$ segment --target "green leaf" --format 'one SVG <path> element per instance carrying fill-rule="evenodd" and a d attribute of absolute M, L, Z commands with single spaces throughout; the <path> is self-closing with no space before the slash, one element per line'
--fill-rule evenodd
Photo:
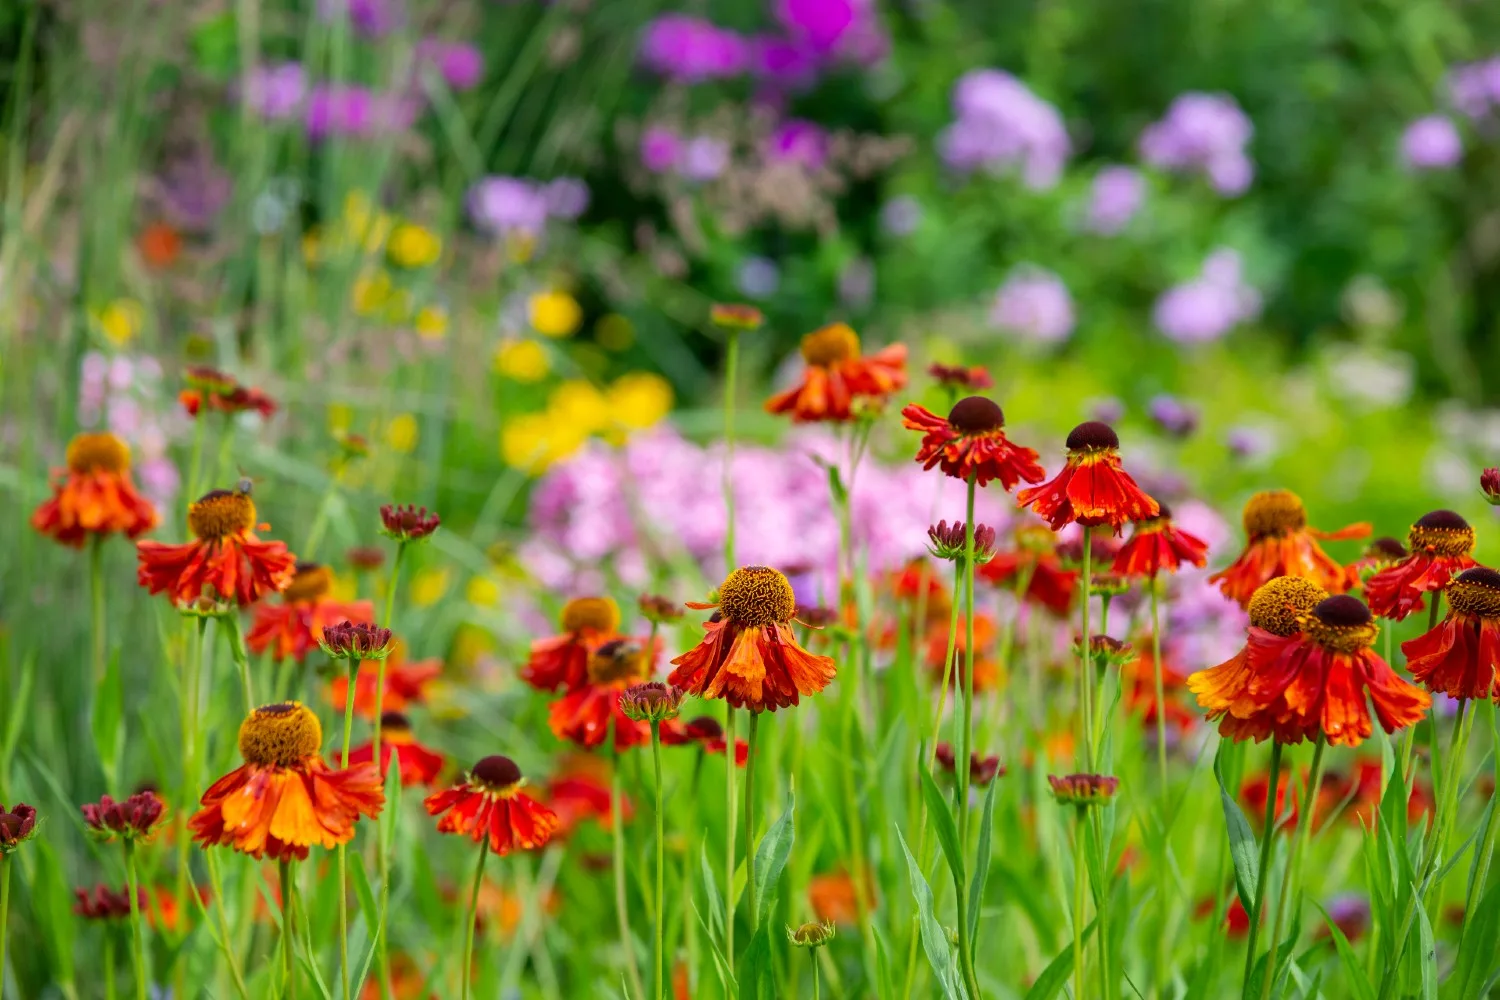
<path fill-rule="evenodd" d="M 1424 1000 L 1436 1000 L 1437 993 L 1435 945 L 1433 931 L 1424 906 L 1418 905 L 1417 912 L 1419 947 L 1419 964 L 1421 972 L 1421 995 Z"/>
<path fill-rule="evenodd" d="M 761 928 L 768 923 L 775 902 L 774 892 L 787 862 L 795 837 L 794 815 L 795 795 L 790 798 L 787 808 L 764 836 L 756 852 L 755 865 L 755 898 L 757 902 L 756 925 Z"/>
<path fill-rule="evenodd" d="M 366 872 L 362 855 L 358 852 L 349 852 L 349 866 L 350 880 L 352 884 L 371 938 L 371 945 L 363 963 L 353 981 L 353 993 L 359 995 L 369 971 L 370 962 L 378 946 L 378 938 L 381 928 L 377 903 Z M 399 776 L 399 767 L 391 767 L 390 772 Z"/>
<path fill-rule="evenodd" d="M 947 934 L 934 915 L 933 893 L 916 860 L 912 855 L 901 833 L 897 829 L 897 836 L 907 862 L 909 879 L 918 910 L 920 934 L 924 949 L 946 1000 L 967 1000 L 967 994 L 957 973 Z M 930 782 L 924 767 L 922 772 Z"/>
<path fill-rule="evenodd" d="M 704 928 L 709 948 L 725 994 L 731 996 L 738 992 L 738 987 L 731 964 L 727 960 L 716 936 L 716 932 L 703 917 L 695 902 L 693 906 L 694 912 L 700 924 Z"/>
<path fill-rule="evenodd" d="M 957 829 L 946 799 L 938 788 L 927 767 L 924 752 L 918 765 L 928 819 L 935 829 L 940 847 L 952 874 L 957 891 L 964 892 L 963 871 L 964 863 Z"/>
<path fill-rule="evenodd" d="M 716 882 L 714 870 L 709 861 L 705 841 L 700 847 L 700 860 L 702 880 L 705 894 L 709 907 L 708 929 L 711 937 L 723 938 L 724 934 L 724 904 Z"/>
<path fill-rule="evenodd" d="M 1456 966 L 1449 982 L 1456 984 L 1457 992 L 1452 994 L 1461 1000 L 1470 1000 L 1484 995 L 1480 988 L 1495 966 L 1495 954 L 1500 945 L 1500 881 L 1490 886 L 1472 914 L 1468 915 L 1461 943 L 1457 953 Z"/>
<path fill-rule="evenodd" d="M 1316 904 L 1324 917 L 1344 968 L 1346 981 L 1354 1000 L 1376 1000 L 1376 993 L 1369 981 L 1365 970 L 1343 932 L 1320 904 Z"/>
<path fill-rule="evenodd" d="M 1221 795 L 1221 803 L 1228 833 L 1230 853 L 1235 873 L 1236 887 L 1241 902 L 1247 913 L 1254 909 L 1254 900 L 1261 875 L 1259 868 L 1259 846 L 1245 814 L 1225 786 L 1221 759 L 1227 745 L 1221 742 L 1215 758 L 1215 773 Z"/>
<path fill-rule="evenodd" d="M 988 787 L 982 809 L 975 863 L 975 869 L 971 879 L 969 894 L 968 931 L 972 954 L 977 952 L 977 946 L 980 906 L 983 900 L 990 868 L 994 802 L 999 781 L 992 781 Z"/>
<path fill-rule="evenodd" d="M 737 995 L 740 1000 L 775 1000 L 775 975 L 768 925 L 762 924 L 755 932 L 741 959 L 740 967 L 745 973 L 739 982 Z"/>
<path fill-rule="evenodd" d="M 1058 995 L 1073 970 L 1073 944 L 1071 940 L 1058 955 L 1050 962 L 1025 995 L 1025 1000 L 1051 1000 Z M 1095 928 L 1095 920 L 1085 926 L 1082 935 L 1083 944 L 1087 943 Z"/>
<path fill-rule="evenodd" d="M 120 652 L 117 648 L 107 663 L 105 675 L 99 687 L 95 689 L 90 722 L 96 752 L 109 789 L 119 791 L 117 786 L 118 766 L 124 744 L 124 697 L 120 663 Z"/>
<path fill-rule="evenodd" d="M 23 663 L 18 687 L 14 694 L 6 721 L 3 751 L 3 768 L 0 768 L 0 776 L 8 777 L 11 763 L 25 723 L 35 708 L 31 696 L 36 674 L 36 659 L 34 653 L 29 653 Z"/>
<path fill-rule="evenodd" d="M 72 898 L 56 849 L 43 837 L 36 837 L 28 847 L 34 847 L 36 860 L 31 897 L 33 911 L 49 951 L 52 966 L 57 970 L 57 977 L 61 982 L 74 982 L 75 940 L 75 921 L 69 902 Z"/>

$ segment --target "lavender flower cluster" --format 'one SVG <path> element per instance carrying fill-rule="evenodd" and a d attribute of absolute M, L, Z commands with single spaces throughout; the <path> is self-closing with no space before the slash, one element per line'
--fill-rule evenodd
<path fill-rule="evenodd" d="M 1240 256 L 1235 250 L 1220 248 L 1209 255 L 1196 278 L 1170 289 L 1157 300 L 1153 310 L 1155 326 L 1170 339 L 1183 344 L 1201 343 L 1218 340 L 1239 324 L 1258 317 L 1261 307 L 1261 297 L 1258 291 L 1244 281 Z"/>
<path fill-rule="evenodd" d="M 1017 171 L 1028 188 L 1046 189 L 1056 185 L 1072 148 L 1059 111 L 1012 75 L 997 69 L 976 69 L 964 75 L 955 85 L 951 103 L 957 119 L 943 130 L 938 139 L 939 152 L 946 165 L 963 174 L 982 170 L 993 173 Z"/>
<path fill-rule="evenodd" d="M 151 356 L 111 355 L 90 350 L 81 361 L 77 417 L 81 427 L 103 427 L 129 443 L 134 450 L 133 465 L 143 493 L 160 508 L 169 508 L 181 487 L 177 465 L 169 453 L 170 442 L 184 433 L 185 417 L 162 388 L 163 373 L 159 362 Z"/>
<path fill-rule="evenodd" d="M 1071 334 L 1075 324 L 1074 305 L 1068 289 L 1055 273 L 1030 265 L 1024 265 L 1013 270 L 997 292 L 990 315 L 991 325 L 1031 343 L 1050 344 L 1062 342 Z"/>
<path fill-rule="evenodd" d="M 502 238 L 520 237 L 534 239 L 542 234 L 549 220 L 575 220 L 588 208 L 590 193 L 586 183 L 577 178 L 563 177 L 545 183 L 507 176 L 488 176 L 477 181 L 467 194 L 467 211 L 472 224 L 483 233 Z"/>
<path fill-rule="evenodd" d="M 1253 165 L 1245 149 L 1253 134 L 1253 124 L 1229 95 L 1190 92 L 1178 96 L 1169 107 L 1164 117 L 1146 128 L 1140 138 L 1140 153 L 1145 162 L 1160 169 L 1178 173 L 1201 173 L 1220 194 L 1227 196 L 1242 194 L 1248 188 L 1254 176 Z"/>

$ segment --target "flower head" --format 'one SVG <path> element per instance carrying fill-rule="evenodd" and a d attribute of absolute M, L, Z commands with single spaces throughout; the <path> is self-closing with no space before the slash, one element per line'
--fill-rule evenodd
<path fill-rule="evenodd" d="M 1487 502 L 1492 505 L 1500 505 L 1500 468 L 1490 467 L 1483 470 L 1480 477 L 1480 488 Z"/>
<path fill-rule="evenodd" d="M 638 607 L 642 615 L 649 622 L 656 624 L 671 624 L 681 619 L 684 613 L 681 603 L 660 595 L 644 594 L 638 600 Z"/>
<path fill-rule="evenodd" d="M 376 817 L 385 803 L 382 781 L 372 762 L 334 770 L 321 760 L 322 731 L 316 715 L 298 702 L 285 702 L 258 707 L 241 724 L 238 743 L 245 764 L 216 781 L 203 795 L 200 809 L 188 822 L 199 844 L 228 846 L 258 859 L 266 855 L 275 860 L 306 859 L 309 846 L 335 847 L 352 839 L 359 816 Z"/>
<path fill-rule="evenodd" d="M 521 678 L 532 687 L 546 691 L 575 690 L 587 682 L 589 658 L 604 644 L 618 638 L 621 619 L 619 607 L 612 598 L 588 596 L 571 599 L 564 605 L 560 618 L 561 631 L 559 635 L 535 641 L 532 645 L 529 662 L 521 672 Z"/>
<path fill-rule="evenodd" d="M 830 920 L 806 922 L 794 928 L 788 926 L 786 929 L 789 942 L 795 946 L 816 949 L 826 944 L 836 936 L 836 925 Z"/>
<path fill-rule="evenodd" d="M 8 855 L 35 833 L 37 814 L 35 807 L 22 803 L 18 803 L 8 810 L 0 805 L 0 855 Z"/>
<path fill-rule="evenodd" d="M 80 807 L 91 835 L 103 841 L 111 841 L 117 838 L 148 842 L 156 833 L 165 813 L 165 804 L 154 791 L 148 790 L 132 795 L 123 801 L 117 801 L 106 794 L 96 803 L 85 804 Z"/>
<path fill-rule="evenodd" d="M 859 336 L 853 329 L 841 322 L 807 334 L 801 341 L 801 352 L 806 366 L 801 384 L 769 399 L 765 404 L 766 411 L 774 414 L 789 413 L 796 422 L 834 421 L 846 423 L 858 415 L 857 401 L 877 404 L 906 386 L 906 347 L 900 344 L 891 345 L 869 356 L 862 356 Z"/>
<path fill-rule="evenodd" d="M 1378 571 L 1363 584 L 1365 598 L 1373 614 L 1399 621 L 1425 606 L 1423 593 L 1443 590 L 1454 574 L 1478 565 L 1471 555 L 1475 541 L 1474 531 L 1464 518 L 1451 510 L 1437 510 L 1424 515 L 1411 527 L 1408 539 L 1410 551 L 1405 557 Z"/>
<path fill-rule="evenodd" d="M 1405 546 L 1400 540 L 1390 536 L 1382 536 L 1371 540 L 1360 557 L 1348 566 L 1362 577 L 1367 573 L 1380 570 L 1405 559 L 1409 553 Z"/>
<path fill-rule="evenodd" d="M 402 787 L 434 784 L 444 765 L 444 758 L 441 753 L 418 742 L 412 731 L 410 721 L 403 713 L 391 711 L 381 714 L 380 772 L 383 778 L 388 772 L 392 757 L 396 757 Z M 374 761 L 373 741 L 351 748 L 349 755 L 350 767 Z"/>
<path fill-rule="evenodd" d="M 649 743 L 651 738 L 649 727 L 626 711 L 626 691 L 649 680 L 657 648 L 635 639 L 620 637 L 606 641 L 592 650 L 587 661 L 585 683 L 568 689 L 549 709 L 549 726 L 558 738 L 568 740 L 588 749 L 602 745 L 613 730 L 613 743 L 616 751 Z"/>
<path fill-rule="evenodd" d="M 423 803 L 430 816 L 441 816 L 437 825 L 439 832 L 468 836 L 476 843 L 488 842 L 489 850 L 503 856 L 515 850 L 535 850 L 545 846 L 559 826 L 557 815 L 524 793 L 525 780 L 518 766 L 508 757 L 492 755 L 478 761 L 463 781 L 450 788 L 427 797 Z"/>
<path fill-rule="evenodd" d="M 716 603 L 687 605 L 699 609 L 717 607 L 720 612 L 704 625 L 706 636 L 695 648 L 671 661 L 678 668 L 669 676 L 669 682 L 698 697 L 726 699 L 732 706 L 764 711 L 798 704 L 801 697 L 819 693 L 837 672 L 831 658 L 806 652 L 798 643 L 790 626 L 796 613 L 796 597 L 786 577 L 775 569 L 752 565 L 734 570 L 720 587 Z"/>
<path fill-rule="evenodd" d="M 103 884 L 98 884 L 91 888 L 77 888 L 73 890 L 75 897 L 73 913 L 86 920 L 96 921 L 125 920 L 132 916 L 132 907 L 128 886 L 115 890 Z M 147 896 L 144 888 L 138 888 L 137 893 L 137 908 L 143 911 L 148 908 Z"/>
<path fill-rule="evenodd" d="M 356 623 L 346 620 L 340 623 L 324 627 L 319 644 L 325 653 L 335 659 L 360 660 L 377 660 L 386 658 L 391 652 L 393 636 L 391 630 L 368 623 Z"/>
<path fill-rule="evenodd" d="M 951 525 L 945 520 L 929 527 L 930 552 L 937 558 L 956 562 L 964 559 L 967 548 L 967 530 L 965 522 L 955 522 Z M 974 526 L 973 539 L 975 565 L 980 566 L 988 562 L 993 555 L 996 538 L 996 531 L 987 525 L 979 524 Z"/>
<path fill-rule="evenodd" d="M 248 489 L 211 491 L 189 506 L 188 523 L 195 540 L 176 545 L 150 540 L 137 541 L 138 581 L 153 594 L 166 592 L 174 603 L 183 605 L 203 595 L 234 600 L 241 608 L 289 586 L 295 574 L 296 560 L 282 541 L 261 541 L 255 534 L 257 510 Z"/>
<path fill-rule="evenodd" d="M 242 385 L 234 377 L 215 369 L 204 367 L 189 367 L 184 371 L 183 380 L 186 387 L 179 395 L 179 401 L 189 415 L 195 418 L 205 409 L 231 415 L 252 411 L 259 413 L 265 419 L 276 413 L 277 405 L 271 398 L 260 390 Z"/>
<path fill-rule="evenodd" d="M 134 538 L 152 529 L 159 521 L 154 507 L 137 493 L 130 472 L 130 451 L 128 445 L 113 433 L 79 433 L 69 444 L 66 456 L 67 469 L 54 478 L 51 496 L 33 512 L 31 523 L 34 529 L 66 545 L 81 547 L 86 539 L 118 533 Z"/>
<path fill-rule="evenodd" d="M 1059 777 L 1048 774 L 1047 778 L 1057 803 L 1085 808 L 1108 803 L 1114 798 L 1118 790 L 1119 778 L 1094 774 L 1071 774 Z"/>
<path fill-rule="evenodd" d="M 411 705 L 425 702 L 429 685 L 442 674 L 443 664 L 439 658 L 407 662 L 404 643 L 394 639 L 385 663 L 385 685 L 383 697 L 379 691 L 379 662 L 369 660 L 361 662 L 355 676 L 355 711 L 358 716 L 372 720 L 384 712 L 401 712 Z M 342 710 L 347 698 L 349 678 L 347 672 L 340 672 L 331 682 L 328 694 L 329 702 Z"/>
<path fill-rule="evenodd" d="M 1000 762 L 998 755 L 981 756 L 978 751 L 972 751 L 970 757 L 970 779 L 972 783 L 981 786 L 987 785 L 997 777 L 1004 776 L 1008 771 Z M 935 747 L 934 755 L 940 766 L 948 773 L 955 773 L 957 769 L 957 757 L 950 743 L 942 742 Z"/>
<path fill-rule="evenodd" d="M 1176 573 L 1184 563 L 1196 567 L 1205 566 L 1208 546 L 1199 538 L 1173 526 L 1170 510 L 1162 503 L 1157 516 L 1137 523 L 1131 537 L 1116 554 L 1113 565 L 1114 573 L 1129 577 L 1154 578 L 1162 573 Z"/>
<path fill-rule="evenodd" d="M 965 389 L 973 391 L 988 389 L 994 385 L 994 381 L 988 370 L 981 366 L 948 365 L 934 362 L 928 367 L 927 372 L 940 386 L 950 389 Z"/>
<path fill-rule="evenodd" d="M 312 649 L 318 646 L 325 629 L 348 620 L 367 621 L 373 617 L 373 605 L 368 601 L 343 602 L 330 598 L 334 578 L 329 568 L 321 564 L 297 562 L 291 583 L 281 592 L 281 603 L 262 601 L 253 607 L 253 622 L 245 638 L 249 649 L 258 655 L 270 651 L 275 660 L 303 660 Z"/>
<path fill-rule="evenodd" d="M 1025 590 L 1021 597 L 1026 602 L 1044 607 L 1059 617 L 1065 617 L 1069 613 L 1080 573 L 1076 570 L 1065 568 L 1059 557 L 1056 534 L 1044 525 L 1033 523 L 1022 525 L 1015 530 L 1015 545 L 1010 549 L 997 552 L 990 561 L 979 569 L 979 576 L 998 587 L 1014 590 L 1024 584 Z"/>
<path fill-rule="evenodd" d="M 1420 637 L 1402 643 L 1402 649 L 1413 677 L 1434 693 L 1443 693 L 1455 698 L 1474 699 L 1500 696 L 1495 674 L 1500 665 L 1500 573 L 1488 568 L 1474 567 L 1459 573 L 1446 587 L 1449 610 L 1443 621 Z"/>
<path fill-rule="evenodd" d="M 406 542 L 426 538 L 439 528 L 441 521 L 437 513 L 429 513 L 425 506 L 419 508 L 414 505 L 387 505 L 381 507 L 380 512 L 382 524 L 381 533 L 399 542 Z"/>
<path fill-rule="evenodd" d="M 710 308 L 710 321 L 720 329 L 754 331 L 764 323 L 764 316 L 758 308 L 745 304 L 723 304 L 715 303 Z"/>
<path fill-rule="evenodd" d="M 916 404 L 909 404 L 901 411 L 905 428 L 924 432 L 915 460 L 929 470 L 937 466 L 947 475 L 983 487 L 996 479 L 1007 492 L 1020 481 L 1040 482 L 1045 475 L 1034 450 L 1011 443 L 1004 431 L 1004 415 L 999 405 L 986 397 L 970 396 L 956 402 L 945 420 Z"/>
<path fill-rule="evenodd" d="M 683 693 L 680 689 L 660 682 L 647 682 L 634 685 L 626 689 L 621 697 L 621 709 L 626 717 L 634 721 L 659 723 L 677 718 Z"/>
<path fill-rule="evenodd" d="M 380 548 L 372 546 L 358 546 L 348 550 L 345 557 L 351 569 L 358 573 L 367 573 L 376 571 L 384 564 L 385 554 Z"/>
<path fill-rule="evenodd" d="M 1209 577 L 1209 582 L 1217 584 L 1226 597 L 1246 607 L 1258 587 L 1279 576 L 1301 576 L 1332 593 L 1340 593 L 1358 584 L 1358 573 L 1341 565 L 1326 555 L 1318 544 L 1318 539 L 1345 539 L 1366 537 L 1371 527 L 1363 523 L 1351 525 L 1337 532 L 1327 533 L 1308 527 L 1305 509 L 1300 497 L 1288 490 L 1272 490 L 1253 494 L 1244 507 L 1243 522 L 1247 540 L 1246 548 L 1234 563 Z"/>
<path fill-rule="evenodd" d="M 1018 505 L 1031 508 L 1056 531 L 1071 522 L 1087 526 L 1110 525 L 1117 536 L 1126 521 L 1141 521 L 1159 517 L 1159 504 L 1142 491 L 1121 465 L 1118 437 L 1112 428 L 1102 422 L 1090 421 L 1076 426 L 1066 440 L 1067 458 L 1064 469 L 1050 482 L 1023 490 L 1017 495 Z"/>

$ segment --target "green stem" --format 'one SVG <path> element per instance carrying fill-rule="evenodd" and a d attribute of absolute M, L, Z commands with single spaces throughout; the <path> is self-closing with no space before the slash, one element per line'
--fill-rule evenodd
<path fill-rule="evenodd" d="M 1081 710 L 1080 740 L 1077 752 L 1082 755 L 1083 770 L 1091 773 L 1094 769 L 1092 742 L 1092 679 L 1093 669 L 1091 651 L 1090 618 L 1090 602 L 1092 577 L 1091 542 L 1091 526 L 1082 525 L 1081 632 L 1080 648 L 1081 656 L 1081 668 L 1079 684 L 1079 694 Z"/>
<path fill-rule="evenodd" d="M 818 962 L 818 954 L 815 948 L 812 953 L 813 1000 L 820 1000 L 820 974 Z"/>
<path fill-rule="evenodd" d="M 1295 896 L 1291 891 L 1293 883 L 1300 883 L 1302 858 L 1309 836 L 1322 778 L 1324 753 L 1327 745 L 1324 736 L 1320 733 L 1317 740 L 1296 834 L 1288 861 L 1288 867 L 1280 888 L 1265 972 L 1262 983 L 1261 1000 L 1269 1000 L 1273 982 L 1277 979 L 1280 939 L 1290 905 Z"/>
<path fill-rule="evenodd" d="M 1159 777 L 1162 794 L 1166 794 L 1168 786 L 1168 776 L 1165 719 L 1166 711 L 1165 704 L 1159 605 L 1159 599 L 1155 577 L 1148 583 L 1151 594 L 1152 635 L 1152 644 L 1154 671 L 1156 730 Z M 1163 901 L 1164 906 L 1166 902 L 1165 895 Z"/>
<path fill-rule="evenodd" d="M 0 992 L 3 992 L 6 969 L 6 954 L 8 939 L 8 919 L 10 888 L 11 862 L 10 854 L 0 854 Z"/>
<path fill-rule="evenodd" d="M 1275 824 L 1282 751 L 1283 747 L 1279 740 L 1273 740 L 1271 751 L 1269 784 L 1265 809 L 1259 856 L 1259 873 L 1249 913 L 1249 929 L 1243 983 L 1248 987 L 1256 955 L 1266 884 L 1269 878 Z"/>
<path fill-rule="evenodd" d="M 337 490 L 339 479 L 338 474 L 333 474 L 320 497 L 314 519 L 306 541 L 299 551 L 300 558 L 311 562 L 325 532 L 328 519 L 328 509 Z"/>
<path fill-rule="evenodd" d="M 219 618 L 225 633 L 225 638 L 238 671 L 242 686 L 246 715 L 252 713 L 257 706 L 254 697 L 250 663 L 237 613 L 231 610 Z"/>
<path fill-rule="evenodd" d="M 123 841 L 132 926 L 133 958 L 137 1000 L 147 1000 L 147 975 L 143 923 L 140 910 L 138 879 L 133 839 L 127 838 Z M 180 903 L 185 913 L 186 900 Z"/>
<path fill-rule="evenodd" d="M 116 1000 L 117 995 L 116 982 L 116 968 L 115 945 L 113 933 L 106 928 L 102 950 L 102 957 L 105 1000 Z"/>
<path fill-rule="evenodd" d="M 341 983 L 344 1000 L 350 1000 L 351 990 L 348 951 L 347 844 L 340 844 L 337 853 L 337 860 L 339 881 L 338 906 Z M 357 672 L 360 660 L 356 657 L 351 657 L 346 661 L 348 680 L 343 725 L 343 736 L 340 768 L 345 769 L 349 768 Z M 377 767 L 380 759 L 375 758 Z"/>
<path fill-rule="evenodd" d="M 377 823 L 377 870 L 381 885 L 378 917 L 379 925 L 376 935 L 376 960 L 377 976 L 382 1000 L 390 1000 L 393 996 L 388 944 L 389 924 L 388 916 L 391 877 L 390 872 L 390 848 L 386 823 Z M 378 766 L 381 759 L 382 726 L 385 682 L 386 658 L 378 660 L 376 705 L 372 736 L 372 758 Z M 403 540 L 398 543 L 387 588 L 383 624 L 387 628 L 393 627 L 395 602 L 399 581 L 399 575 L 408 542 Z M 351 663 L 350 692 L 352 696 L 357 678 L 357 663 Z M 392 831 L 396 828 L 393 822 L 389 827 Z"/>
<path fill-rule="evenodd" d="M 393 628 L 395 600 L 399 581 L 399 575 L 408 543 L 403 540 L 398 545 L 387 589 L 384 616 L 381 624 L 386 628 Z M 381 716 L 383 712 L 386 671 L 386 658 L 381 658 L 377 663 L 377 681 L 375 717 L 372 738 L 372 748 L 375 760 L 379 762 L 382 736 Z"/>
<path fill-rule="evenodd" d="M 738 332 L 729 330 L 726 350 L 724 404 L 723 409 L 725 455 L 722 472 L 722 487 L 727 520 L 724 546 L 726 575 L 736 569 L 735 510 L 732 470 L 735 446 L 734 420 L 738 361 Z"/>
<path fill-rule="evenodd" d="M 1496 841 L 1496 835 L 1500 828 L 1496 813 L 1500 811 L 1500 803 L 1491 807 L 1484 832 L 1476 869 L 1467 891 L 1463 920 L 1460 932 L 1460 952 L 1468 929 L 1470 919 L 1485 887 Z M 1489 713 L 1493 750 L 1492 763 L 1496 777 L 1500 782 L 1500 729 L 1497 725 L 1497 713 L 1492 705 Z"/>
<path fill-rule="evenodd" d="M 734 966 L 735 901 L 733 889 L 736 860 L 735 840 L 737 801 L 735 786 L 736 768 L 736 713 L 734 708 L 726 703 L 726 720 L 725 724 L 726 744 L 725 760 L 726 764 L 726 852 L 724 897 L 727 902 L 725 910 L 725 957 L 732 970 Z"/>
<path fill-rule="evenodd" d="M 968 930 L 968 906 L 966 853 L 969 839 L 969 795 L 970 791 L 973 729 L 974 635 L 974 550 L 976 479 L 971 474 L 967 484 L 964 561 L 965 647 L 965 662 L 962 717 L 962 744 L 956 755 L 959 775 L 958 794 L 959 863 L 955 881 L 960 959 L 971 997 L 978 1000 L 980 994 L 973 956 L 973 942 Z M 986 864 L 988 859 L 976 859 L 976 864 Z"/>
<path fill-rule="evenodd" d="M 223 901 L 223 891 L 213 851 L 204 851 L 209 873 L 214 905 L 221 932 L 221 948 L 238 996 L 243 1000 L 249 1000 L 249 995 L 230 941 L 230 929 Z"/>
<path fill-rule="evenodd" d="M 614 749 L 614 763 L 611 776 L 611 829 L 613 840 L 613 863 L 615 906 L 620 939 L 631 996 L 645 997 L 630 931 L 626 876 L 621 759 L 614 738 L 614 723 L 612 719 L 609 743 Z M 733 766 L 733 745 L 728 751 L 730 766 Z"/>
<path fill-rule="evenodd" d="M 184 675 L 181 682 L 180 726 L 183 784 L 178 800 L 185 805 L 196 801 L 199 797 L 196 788 L 198 780 L 197 753 L 198 735 L 199 680 L 203 671 L 205 655 L 205 635 L 209 619 L 199 617 L 195 636 L 188 629 L 187 646 L 183 653 Z M 190 888 L 190 849 L 192 841 L 186 825 L 192 809 L 180 808 L 175 813 L 177 856 L 176 896 L 178 900 L 185 902 Z M 185 965 L 178 963 L 179 974 Z"/>
<path fill-rule="evenodd" d="M 653 764 L 655 784 L 655 893 L 656 897 L 654 947 L 653 951 L 654 977 L 657 1000 L 663 1000 L 666 994 L 666 986 L 664 962 L 664 944 L 666 899 L 664 889 L 664 819 L 660 732 L 660 722 L 654 719 L 651 723 Z"/>
<path fill-rule="evenodd" d="M 747 759 L 745 773 L 744 808 L 746 867 L 746 894 L 750 927 L 752 934 L 758 929 L 758 912 L 755 894 L 755 869 L 756 837 L 754 799 L 755 774 L 759 749 L 758 744 L 759 712 L 754 709 L 748 709 Z"/>
<path fill-rule="evenodd" d="M 468 1000 L 471 994 L 471 987 L 475 925 L 477 921 L 477 902 L 482 883 L 484 867 L 489 848 L 489 837 L 484 837 L 481 842 L 481 846 L 472 884 L 467 914 L 463 963 L 461 972 L 462 992 L 462 1000 Z"/>
<path fill-rule="evenodd" d="M 195 416 L 186 496 L 189 502 L 195 502 L 201 494 L 201 470 L 205 439 L 207 415 L 201 406 L 199 413 Z"/>
<path fill-rule="evenodd" d="M 294 908 L 294 887 L 292 883 L 291 860 L 283 857 L 279 862 L 279 867 L 282 913 L 281 946 L 285 979 L 284 996 L 293 999 L 296 995 L 296 972 L 295 968 L 293 920 Z"/>
<path fill-rule="evenodd" d="M 1085 968 L 1083 935 L 1086 898 L 1086 863 L 1084 855 L 1084 838 L 1086 830 L 1085 809 L 1078 807 L 1074 838 L 1074 890 L 1073 937 L 1074 999 L 1079 1000 L 1084 997 Z"/>
<path fill-rule="evenodd" d="M 93 680 L 96 691 L 103 682 L 107 668 L 106 610 L 102 562 L 104 535 L 94 534 L 90 537 L 89 560 L 89 570 L 91 605 L 92 643 L 91 647 Z"/>

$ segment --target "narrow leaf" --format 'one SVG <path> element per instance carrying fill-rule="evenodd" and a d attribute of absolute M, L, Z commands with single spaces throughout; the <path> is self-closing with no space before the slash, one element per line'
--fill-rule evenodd
<path fill-rule="evenodd" d="M 920 935 L 924 949 L 946 1000 L 968 1000 L 962 984 L 954 974 L 954 962 L 947 935 L 934 914 L 933 893 L 916 860 L 912 855 L 899 829 L 896 834 L 907 861 L 909 879 L 918 911 Z"/>
<path fill-rule="evenodd" d="M 987 790 L 982 810 L 975 863 L 975 869 L 971 878 L 969 894 L 968 926 L 967 930 L 971 947 L 971 953 L 977 952 L 979 916 L 990 869 L 994 803 L 998 781 L 992 781 Z"/>
<path fill-rule="evenodd" d="M 1071 940 L 1058 955 L 1050 962 L 1025 995 L 1025 1000 L 1051 1000 L 1058 995 L 1073 970 L 1073 945 Z M 1086 945 L 1095 928 L 1095 920 L 1085 926 L 1082 935 L 1082 941 Z"/>
<path fill-rule="evenodd" d="M 942 852 L 947 862 L 958 892 L 966 891 L 962 883 L 964 863 L 957 829 L 946 799 L 935 783 L 926 765 L 924 754 L 919 766 L 923 793 L 927 808 L 928 820 L 935 829 Z"/>
<path fill-rule="evenodd" d="M 1230 853 L 1235 873 L 1236 887 L 1241 902 L 1247 913 L 1251 911 L 1260 877 L 1259 864 L 1259 846 L 1245 814 L 1225 786 L 1222 764 L 1222 757 L 1226 745 L 1222 743 L 1215 758 L 1215 774 L 1218 781 L 1228 834 Z"/>
<path fill-rule="evenodd" d="M 102 683 L 95 689 L 90 724 L 96 752 L 108 786 L 113 791 L 119 791 L 116 782 L 119 761 L 124 747 L 123 707 L 124 697 L 120 663 L 120 654 L 118 648 L 108 661 Z"/>
<path fill-rule="evenodd" d="M 1343 965 L 1348 986 L 1355 1000 L 1376 1000 L 1376 993 L 1369 981 L 1365 970 L 1343 932 L 1320 904 L 1316 904 L 1323 915 Z"/>
<path fill-rule="evenodd" d="M 1500 947 L 1500 881 L 1489 887 L 1473 913 L 1468 915 L 1462 941 L 1457 953 L 1456 968 L 1450 981 L 1456 983 L 1460 1000 L 1468 1000 L 1484 995 L 1480 988 L 1494 967 L 1496 950 Z"/>
<path fill-rule="evenodd" d="M 764 927 L 772 913 L 771 907 L 775 904 L 774 892 L 787 862 L 795 837 L 794 811 L 795 801 L 794 795 L 790 800 L 786 809 L 762 839 L 756 852 L 755 871 L 755 899 L 757 903 L 756 926 Z"/>

